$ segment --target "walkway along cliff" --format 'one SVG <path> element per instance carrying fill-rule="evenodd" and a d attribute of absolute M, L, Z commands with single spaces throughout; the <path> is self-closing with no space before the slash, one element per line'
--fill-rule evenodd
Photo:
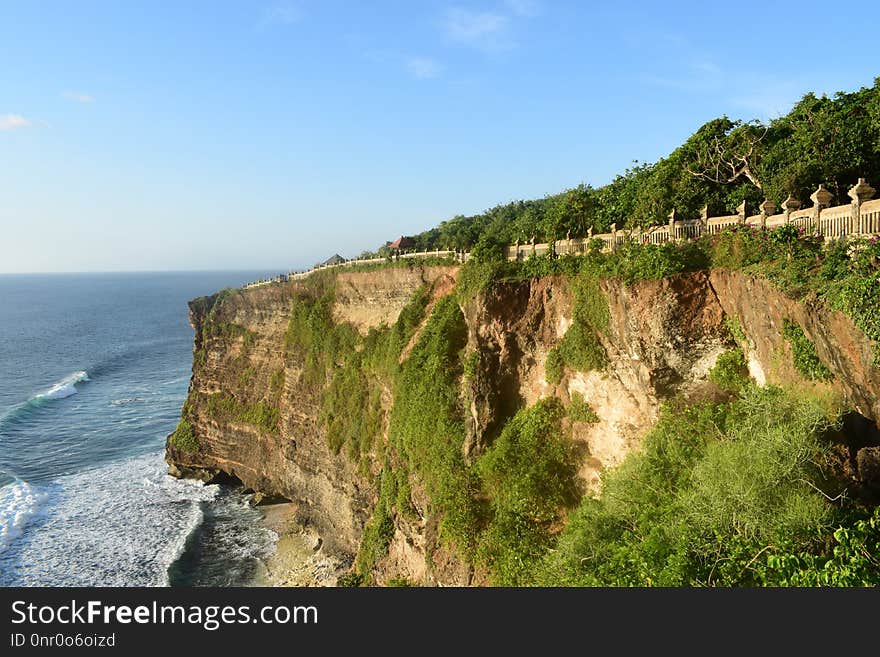
<path fill-rule="evenodd" d="M 847 315 L 806 299 L 791 298 L 765 279 L 740 271 L 714 267 L 650 280 L 593 279 L 586 290 L 575 277 L 558 275 L 493 282 L 470 294 L 461 293 L 462 264 L 431 265 L 417 261 L 366 271 L 331 270 L 298 279 L 213 295 L 190 301 L 190 320 L 195 332 L 193 372 L 180 426 L 168 440 L 167 457 L 173 475 L 239 483 L 250 489 L 297 502 L 299 519 L 321 533 L 325 548 L 343 557 L 362 580 L 382 584 L 400 580 L 427 585 L 484 585 L 492 579 L 480 560 L 480 540 L 474 537 L 487 500 L 469 473 L 486 471 L 479 461 L 520 410 L 548 402 L 548 421 L 559 422 L 574 446 L 576 490 L 564 491 L 555 506 L 571 505 L 565 496 L 598 495 L 604 473 L 621 463 L 656 422 L 664 400 L 710 398 L 721 393 L 707 378 L 721 355 L 733 348 L 742 348 L 751 378 L 759 384 L 779 384 L 841 399 L 849 411 L 853 439 L 836 449 L 851 490 L 874 490 L 880 485 L 880 450 L 875 432 L 880 413 L 880 370 L 874 364 L 876 345 Z M 830 375 L 809 382 L 796 367 L 788 327 L 801 331 Z M 582 370 L 558 359 L 559 349 L 577 327 L 602 363 Z M 559 532 L 565 512 L 542 517 L 544 533 Z"/>

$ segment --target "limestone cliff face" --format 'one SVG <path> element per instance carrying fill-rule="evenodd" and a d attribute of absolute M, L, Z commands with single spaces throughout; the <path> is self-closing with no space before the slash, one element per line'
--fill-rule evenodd
<path fill-rule="evenodd" d="M 720 353 L 736 344 L 727 322 L 733 317 L 743 329 L 751 372 L 759 382 L 790 383 L 799 380 L 781 329 L 784 318 L 798 322 L 835 378 L 821 385 L 842 395 L 865 419 L 880 420 L 880 370 L 871 366 L 873 345 L 844 315 L 792 300 L 768 284 L 737 272 L 711 271 L 628 285 L 615 281 L 602 282 L 611 320 L 599 337 L 610 361 L 603 372 L 566 372 L 558 385 L 546 383 L 545 359 L 572 323 L 574 295 L 566 277 L 499 283 L 463 307 L 468 330 L 468 350 L 480 353 L 478 372 L 461 383 L 467 425 L 465 459 L 472 458 L 491 442 L 515 410 L 551 395 L 568 403 L 573 392 L 581 393 L 599 417 L 598 423 L 573 423 L 573 437 L 587 447 L 580 471 L 585 492 L 598 490 L 603 470 L 619 463 L 657 418 L 661 402 L 676 395 L 695 396 L 713 394 L 706 376 Z M 298 501 L 301 518 L 318 529 L 328 549 L 353 558 L 378 494 L 374 471 L 354 465 L 343 452 L 336 454 L 329 448 L 319 417 L 320 396 L 302 383 L 302 374 L 283 354 L 291 302 L 297 295 L 315 293 L 300 282 L 244 290 L 220 302 L 213 296 L 190 303 L 191 321 L 196 332 L 193 373 L 185 412 L 199 445 L 196 451 L 177 450 L 169 443 L 167 457 L 174 474 L 207 478 L 233 477 L 249 488 Z M 353 324 L 362 334 L 381 324 L 392 324 L 415 291 L 428 285 L 434 298 L 451 291 L 458 269 L 451 266 L 341 273 L 323 284 L 335 284 L 334 320 Z M 374 576 L 379 583 L 400 575 L 427 584 L 471 584 L 481 580 L 437 545 L 436 528 L 424 517 L 397 519 L 388 554 L 375 565 Z M 246 421 L 218 420 L 210 405 L 210 397 L 230 396 L 242 404 L 264 403 L 277 409 L 277 426 L 271 430 Z M 413 482 L 413 501 L 420 512 L 423 508 L 418 482 Z M 858 471 L 856 449 L 849 456 Z"/>
<path fill-rule="evenodd" d="M 375 497 L 375 484 L 342 454 L 335 454 L 329 448 L 318 418 L 320 400 L 311 388 L 303 384 L 301 370 L 285 359 L 284 335 L 288 327 L 291 304 L 296 295 L 316 293 L 301 282 L 247 289 L 220 301 L 217 294 L 190 302 L 190 321 L 195 331 L 193 371 L 185 411 L 200 447 L 194 452 L 174 448 L 169 441 L 166 454 L 172 474 L 209 480 L 239 480 L 246 488 L 298 502 L 300 521 L 315 526 L 328 549 L 347 555 L 354 555 Z M 337 321 L 349 321 L 363 332 L 381 323 L 393 323 L 416 289 L 437 282 L 448 285 L 449 268 L 427 267 L 340 274 L 336 281 L 337 301 L 332 311 Z M 216 418 L 207 401 L 220 395 L 234 398 L 241 405 L 266 401 L 278 409 L 278 431 L 267 431 L 247 421 Z"/>

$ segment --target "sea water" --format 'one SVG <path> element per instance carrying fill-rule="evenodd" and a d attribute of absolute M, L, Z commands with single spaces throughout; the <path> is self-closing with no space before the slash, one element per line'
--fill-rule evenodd
<path fill-rule="evenodd" d="M 65 586 L 242 585 L 250 582 L 261 561 L 272 550 L 274 536 L 258 523 L 260 515 L 240 492 L 225 487 L 171 478 L 163 459 L 165 437 L 175 428 L 187 390 L 192 360 L 192 328 L 188 325 L 187 300 L 265 276 L 267 272 L 0 275 L 0 585 Z"/>

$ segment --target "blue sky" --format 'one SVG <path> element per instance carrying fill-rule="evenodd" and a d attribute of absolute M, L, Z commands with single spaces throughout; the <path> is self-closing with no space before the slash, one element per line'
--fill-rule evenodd
<path fill-rule="evenodd" d="M 664 3 L 501 0 L 490 2 L 356 2 L 299 0 L 286 2 L 0 2 L 0 272 L 192 269 L 257 269 L 277 271 L 307 266 L 336 252 L 348 256 L 461 213 L 470 214 L 509 200 L 541 197 L 581 183 L 604 184 L 636 160 L 652 161 L 668 153 L 707 119 L 724 114 L 738 118 L 767 118 L 786 112 L 803 93 L 858 89 L 880 75 L 880 55 L 869 31 L 880 22 L 880 4 L 864 3 L 845 11 L 807 2 Z"/>

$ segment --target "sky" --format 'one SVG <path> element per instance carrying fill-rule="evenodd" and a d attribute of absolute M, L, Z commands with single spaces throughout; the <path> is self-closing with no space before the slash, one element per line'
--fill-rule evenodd
<path fill-rule="evenodd" d="M 825 2 L 605 2 L 536 0 L 343 2 L 339 0 L 126 2 L 0 0 L 0 272 L 256 269 L 276 272 L 305 268 L 336 253 L 349 258 L 399 236 L 419 232 L 457 214 L 473 214 L 501 203 L 545 196 L 582 183 L 602 186 L 634 163 L 663 158 L 706 121 L 718 116 L 764 120 L 786 113 L 806 91 L 831 94 L 871 85 L 880 72 L 880 54 L 871 31 L 880 21 L 880 3 L 863 2 L 853 11 L 837 11 Z"/>

